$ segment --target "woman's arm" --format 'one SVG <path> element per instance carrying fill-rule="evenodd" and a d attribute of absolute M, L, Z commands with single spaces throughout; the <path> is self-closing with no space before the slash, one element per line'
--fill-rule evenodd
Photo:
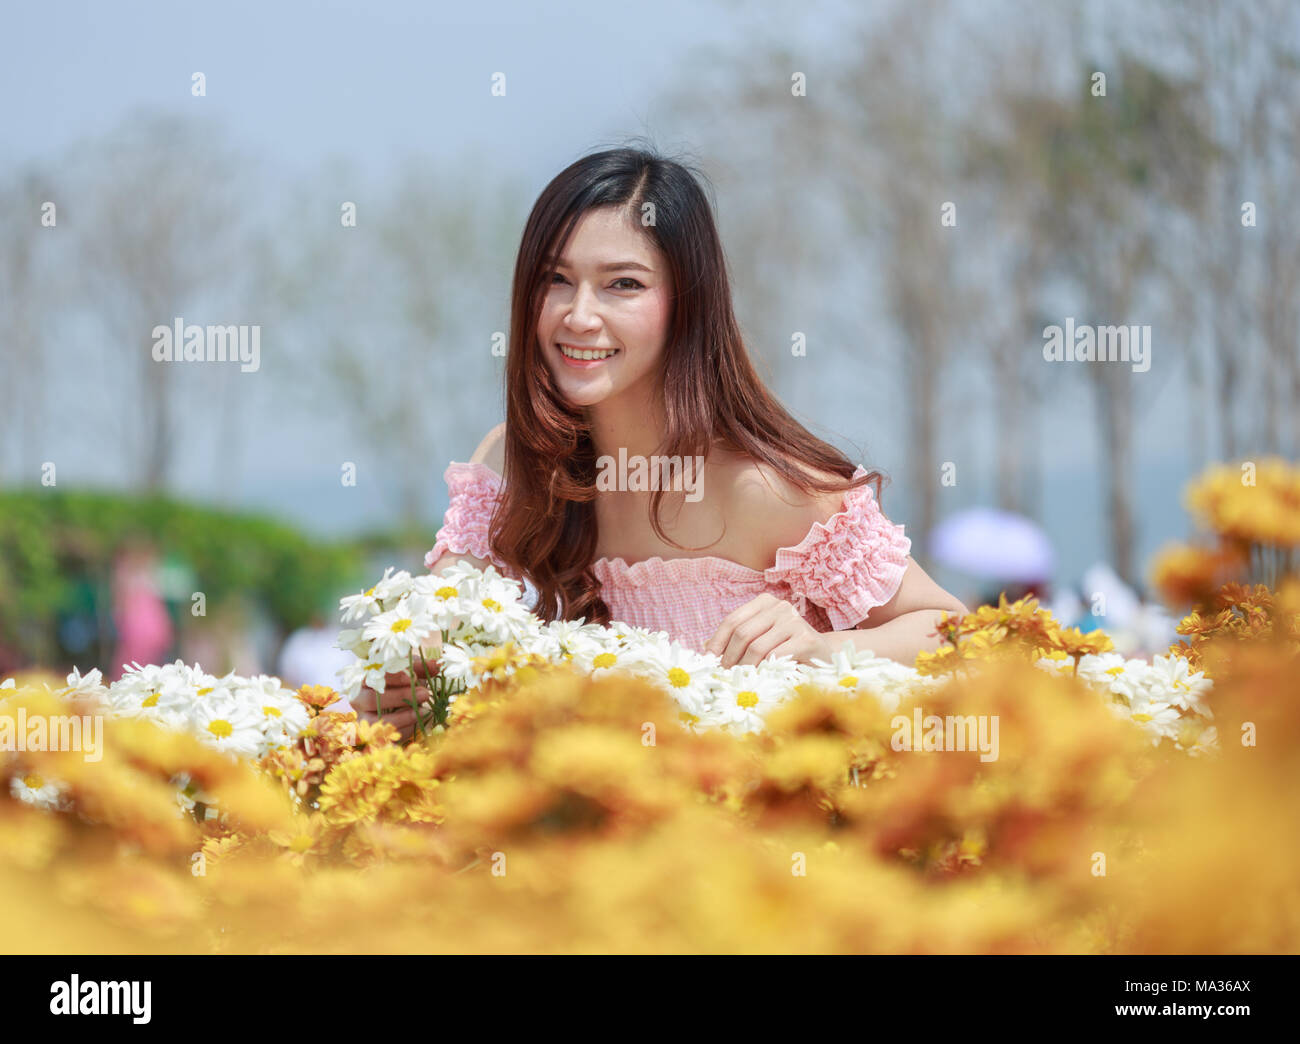
<path fill-rule="evenodd" d="M 770 593 L 761 594 L 726 617 L 704 649 L 720 656 L 725 667 L 741 663 L 756 664 L 770 655 L 788 655 L 801 663 L 816 659 L 827 660 L 849 640 L 855 647 L 912 666 L 918 652 L 937 648 L 941 640 L 932 634 L 944 613 L 966 615 L 968 607 L 936 584 L 910 556 L 898 590 L 889 601 L 871 610 L 858 628 L 819 632 L 798 613 L 793 604 Z"/>
<path fill-rule="evenodd" d="M 837 649 L 849 638 L 857 649 L 867 649 L 878 655 L 909 664 L 913 663 L 918 652 L 937 649 L 943 640 L 933 633 L 945 612 L 952 616 L 963 616 L 971 611 L 962 602 L 935 582 L 909 554 L 902 582 L 892 598 L 882 605 L 872 609 L 856 628 L 825 633 Z"/>
<path fill-rule="evenodd" d="M 500 476 L 504 471 L 505 425 L 503 421 L 486 434 L 471 457 L 469 462 L 484 465 Z M 443 555 L 429 567 L 431 572 L 440 573 L 449 566 L 461 561 L 471 563 L 475 568 L 483 569 L 492 563 L 468 554 L 456 554 L 448 553 Z"/>

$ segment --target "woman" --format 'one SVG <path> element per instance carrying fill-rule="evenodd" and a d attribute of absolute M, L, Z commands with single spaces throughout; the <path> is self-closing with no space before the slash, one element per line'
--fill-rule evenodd
<path fill-rule="evenodd" d="M 516 262 L 506 377 L 507 419 L 487 434 L 468 463 L 453 462 L 445 472 L 452 500 L 426 564 L 436 572 L 461 559 L 530 581 L 538 593 L 537 612 L 543 619 L 617 620 L 664 631 L 687 646 L 718 654 L 726 667 L 786 654 L 801 662 L 827 657 L 846 642 L 904 662 L 936 644 L 935 625 L 944 613 L 966 613 L 965 605 L 933 582 L 909 555 L 910 541 L 877 506 L 881 475 L 860 467 L 800 426 L 762 385 L 751 364 L 733 312 L 724 253 L 706 197 L 688 168 L 652 153 L 621 147 L 574 162 L 546 187 L 529 216 Z M 384 707 L 403 707 L 411 697 L 408 677 L 390 675 Z M 408 708 L 384 713 L 385 720 L 409 733 L 415 713 Z M 366 689 L 355 703 L 359 713 L 374 720 L 375 695 Z M 663 457 L 681 466 L 664 473 Z"/>

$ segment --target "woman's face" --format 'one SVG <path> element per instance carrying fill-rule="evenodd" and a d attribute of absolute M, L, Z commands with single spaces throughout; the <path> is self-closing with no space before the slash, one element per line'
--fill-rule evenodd
<path fill-rule="evenodd" d="M 563 256 L 554 263 L 538 324 L 539 346 L 562 396 L 576 406 L 595 406 L 635 388 L 653 388 L 661 365 L 670 314 L 670 280 L 663 254 L 620 208 L 604 207 L 587 212 L 575 227 Z M 583 354 L 597 352 L 595 358 L 573 358 L 569 348 Z"/>

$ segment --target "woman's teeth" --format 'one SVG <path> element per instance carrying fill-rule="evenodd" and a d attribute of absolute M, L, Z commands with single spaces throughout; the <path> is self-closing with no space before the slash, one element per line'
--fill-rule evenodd
<path fill-rule="evenodd" d="M 616 354 L 616 350 L 579 350 L 560 343 L 559 348 L 566 357 L 577 360 L 596 360 L 608 358 Z"/>

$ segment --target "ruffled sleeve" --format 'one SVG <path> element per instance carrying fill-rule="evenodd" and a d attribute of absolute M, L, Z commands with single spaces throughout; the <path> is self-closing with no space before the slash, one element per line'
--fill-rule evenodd
<path fill-rule="evenodd" d="M 500 491 L 501 477 L 482 464 L 451 462 L 443 474 L 449 491 L 450 502 L 434 546 L 425 556 L 425 563 L 430 569 L 443 554 L 466 554 L 491 562 L 501 574 L 519 578 L 490 552 L 489 525 Z"/>
<path fill-rule="evenodd" d="M 807 601 L 822 607 L 833 629 L 842 630 L 858 626 L 871 609 L 887 602 L 896 594 L 906 570 L 911 541 L 904 534 L 904 526 L 891 523 L 880 509 L 871 487 L 866 484 L 845 493 L 844 507 L 824 523 L 816 523 L 797 546 L 777 549 L 774 566 L 764 572 L 769 584 L 788 587 L 792 604 L 803 614 Z"/>

